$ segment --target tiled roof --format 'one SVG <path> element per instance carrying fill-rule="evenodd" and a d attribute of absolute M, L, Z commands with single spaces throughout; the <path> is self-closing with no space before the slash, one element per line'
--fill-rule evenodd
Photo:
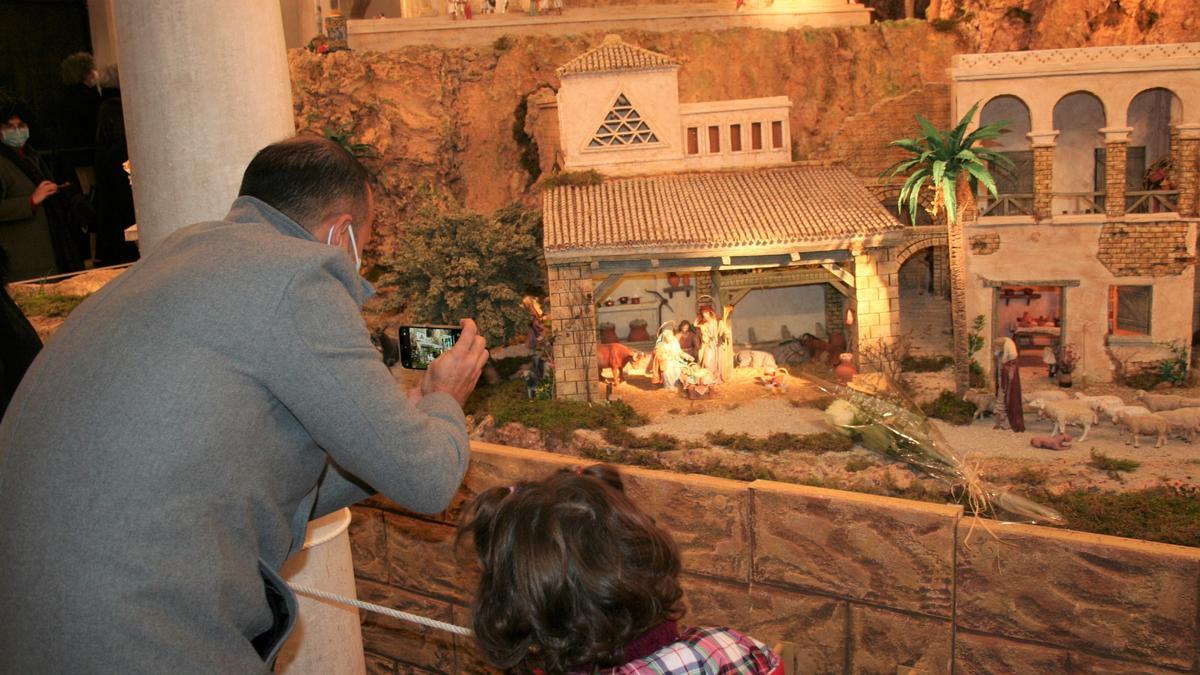
<path fill-rule="evenodd" d="M 793 166 L 779 168 L 608 179 L 597 185 L 560 187 L 547 191 L 543 198 L 546 252 L 579 253 L 619 250 L 623 253 L 662 253 L 720 249 L 734 251 L 753 247 L 798 245 L 882 234 L 904 228 L 869 192 L 861 181 L 843 167 Z"/>
<path fill-rule="evenodd" d="M 650 70 L 676 66 L 680 63 L 665 55 L 626 43 L 616 35 L 608 35 L 600 45 L 571 60 L 557 69 L 559 77 L 576 74 L 621 71 Z"/>

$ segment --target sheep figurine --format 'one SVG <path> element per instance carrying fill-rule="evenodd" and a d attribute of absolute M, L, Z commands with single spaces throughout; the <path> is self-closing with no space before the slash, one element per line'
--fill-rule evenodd
<path fill-rule="evenodd" d="M 1094 396 L 1088 396 L 1078 391 L 1075 395 L 1075 399 L 1084 402 L 1097 412 L 1103 414 L 1104 408 L 1113 408 L 1126 405 L 1120 397 L 1108 395 Z"/>
<path fill-rule="evenodd" d="M 1130 431 L 1130 440 L 1126 444 L 1132 444 L 1135 448 L 1139 447 L 1139 435 L 1154 435 L 1158 437 L 1154 448 L 1159 448 L 1166 444 L 1168 434 L 1170 430 L 1170 423 L 1159 414 L 1151 413 L 1132 415 L 1120 410 L 1116 415 L 1116 423 Z"/>
<path fill-rule="evenodd" d="M 1170 426 L 1170 431 L 1182 434 L 1190 444 L 1200 430 L 1200 408 L 1194 407 L 1187 407 L 1173 410 L 1160 411 L 1156 414 L 1165 419 Z"/>
<path fill-rule="evenodd" d="M 1156 412 L 1189 407 L 1200 407 L 1200 399 L 1187 398 L 1176 395 L 1158 394 L 1152 394 L 1142 390 L 1138 390 L 1136 397 L 1146 407 L 1152 412 Z"/>
<path fill-rule="evenodd" d="M 1086 403 L 1074 400 L 1063 400 L 1055 401 L 1035 400 L 1031 403 L 1031 407 L 1044 417 L 1054 421 L 1054 425 L 1051 435 L 1055 436 L 1066 432 L 1066 425 L 1071 424 L 1082 426 L 1085 430 L 1078 440 L 1085 440 L 1092 425 L 1097 423 L 1097 414 Z"/>
<path fill-rule="evenodd" d="M 1071 398 L 1068 392 L 1056 389 L 1030 392 L 1022 395 L 1024 405 L 1032 407 L 1033 402 L 1040 400 L 1045 401 L 1050 401 L 1067 400 Z"/>
<path fill-rule="evenodd" d="M 1102 406 L 1100 412 L 1101 415 L 1110 419 L 1116 425 L 1116 417 L 1118 413 L 1123 411 L 1129 415 L 1148 414 L 1151 412 L 1148 408 L 1138 405 L 1121 405 L 1117 406 Z"/>
<path fill-rule="evenodd" d="M 993 393 L 982 392 L 974 390 L 967 390 L 963 396 L 963 401 L 975 405 L 975 411 L 971 420 L 980 419 L 984 413 L 991 414 L 996 404 L 996 397 Z"/>

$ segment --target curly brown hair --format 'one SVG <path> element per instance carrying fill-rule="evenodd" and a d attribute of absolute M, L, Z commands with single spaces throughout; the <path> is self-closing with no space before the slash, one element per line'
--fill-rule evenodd
<path fill-rule="evenodd" d="M 458 537 L 471 536 L 482 574 L 474 601 L 473 626 L 477 645 L 493 665 L 514 672 L 542 671 L 549 675 L 624 664 L 623 645 L 665 620 L 677 620 L 682 614 L 679 553 L 673 538 L 626 496 L 620 473 L 609 465 L 596 465 L 583 470 L 562 470 L 541 481 L 490 489 L 480 494 L 467 509 Z"/>

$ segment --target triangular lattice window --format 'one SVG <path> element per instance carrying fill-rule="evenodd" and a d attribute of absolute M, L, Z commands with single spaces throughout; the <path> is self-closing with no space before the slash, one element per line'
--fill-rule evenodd
<path fill-rule="evenodd" d="M 588 144 L 589 148 L 615 147 L 659 142 L 657 137 L 624 95 L 620 94 L 602 123 Z"/>

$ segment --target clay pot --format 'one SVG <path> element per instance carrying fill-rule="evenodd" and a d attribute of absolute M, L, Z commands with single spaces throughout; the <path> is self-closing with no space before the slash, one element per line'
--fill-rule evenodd
<path fill-rule="evenodd" d="M 676 273 L 672 272 L 668 274 L 667 279 L 669 284 L 672 288 L 676 288 L 680 286 L 681 282 L 681 277 Z"/>
<path fill-rule="evenodd" d="M 843 353 L 838 356 L 839 364 L 834 368 L 835 379 L 841 382 L 850 382 L 858 373 L 857 369 L 853 364 L 853 355 L 850 353 Z"/>
<path fill-rule="evenodd" d="M 618 302 L 622 305 L 626 305 L 629 301 L 629 297 L 627 296 L 622 296 L 618 298 Z"/>
<path fill-rule="evenodd" d="M 608 323 L 599 325 L 600 343 L 615 343 L 619 341 L 616 333 L 615 325 Z"/>
<path fill-rule="evenodd" d="M 1073 383 L 1071 374 L 1067 373 L 1060 373 L 1058 376 L 1058 386 L 1065 388 L 1070 388 Z"/>
<path fill-rule="evenodd" d="M 652 340 L 648 333 L 646 324 L 636 320 L 630 323 L 630 331 L 628 340 L 631 342 L 646 342 Z"/>

